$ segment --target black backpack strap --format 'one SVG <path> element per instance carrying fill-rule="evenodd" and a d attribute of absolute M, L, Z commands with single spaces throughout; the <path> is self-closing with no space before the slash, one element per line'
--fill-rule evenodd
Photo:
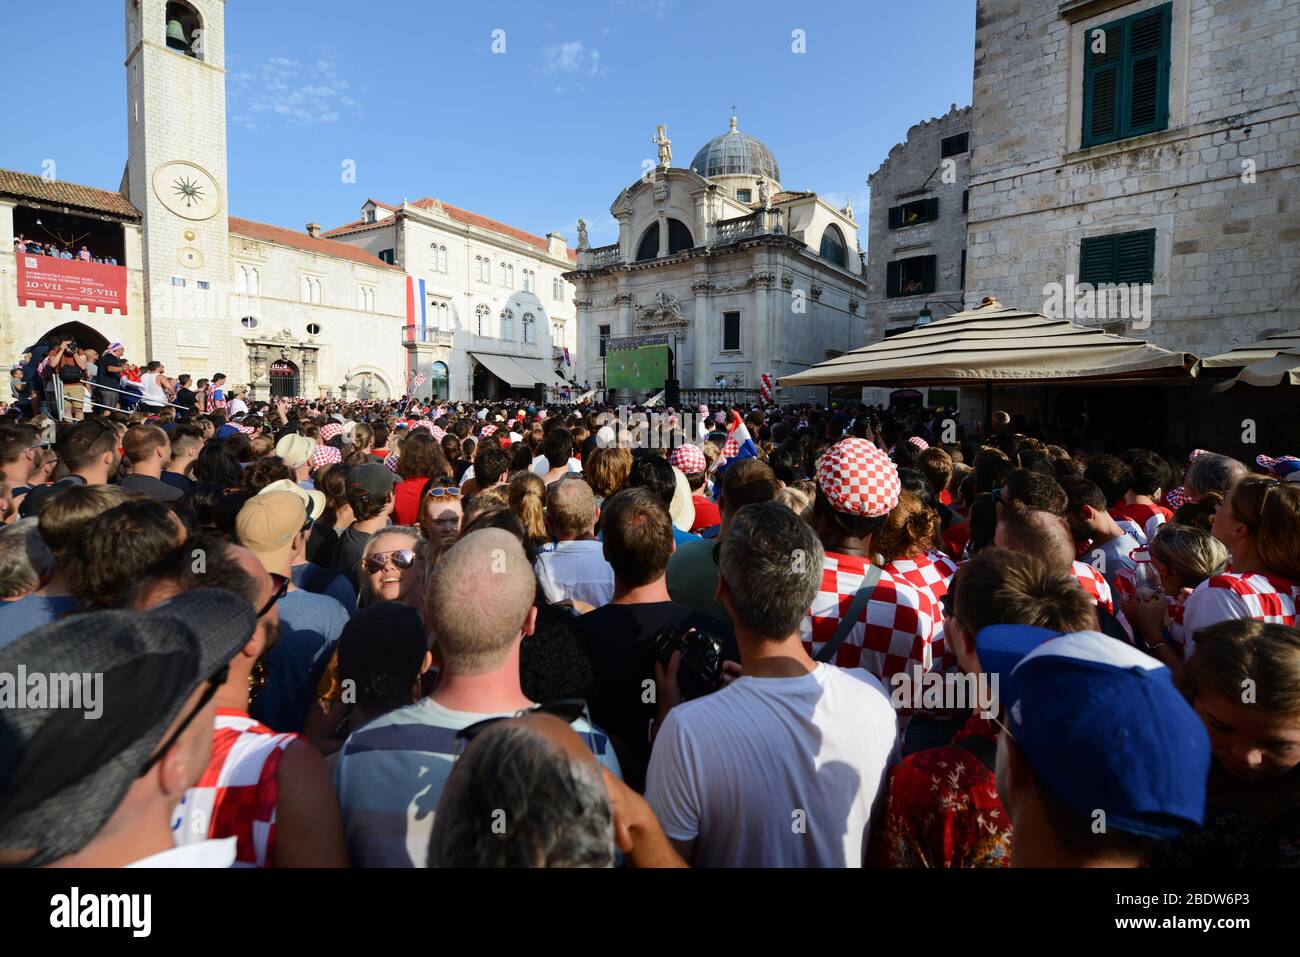
<path fill-rule="evenodd" d="M 964 750 L 976 757 L 989 771 L 995 771 L 997 742 L 995 738 L 991 738 L 984 735 L 971 735 L 958 742 L 955 746 Z"/>
<path fill-rule="evenodd" d="M 860 619 L 881 576 L 882 572 L 880 568 L 872 564 L 868 564 L 861 585 L 848 609 L 841 618 L 835 633 L 814 658 L 819 662 L 829 662 L 833 660 L 845 638 Z"/>

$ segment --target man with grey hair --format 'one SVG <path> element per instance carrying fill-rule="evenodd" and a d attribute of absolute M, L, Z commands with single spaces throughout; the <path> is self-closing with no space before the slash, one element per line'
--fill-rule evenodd
<path fill-rule="evenodd" d="M 425 867 L 435 809 L 459 751 L 457 732 L 488 717 L 511 717 L 536 707 L 521 690 L 519 664 L 521 641 L 533 631 L 537 615 L 534 605 L 536 581 L 519 539 L 503 529 L 487 528 L 463 537 L 440 558 L 436 575 L 430 575 L 425 596 L 425 619 L 444 663 L 435 692 L 414 704 L 388 713 L 351 734 L 339 753 L 335 773 L 350 860 L 354 866 Z M 600 763 L 617 773 L 619 765 L 606 735 L 579 718 L 572 727 L 590 743 Z"/>
<path fill-rule="evenodd" d="M 1184 487 L 1189 501 L 1196 502 L 1204 498 L 1207 494 L 1216 493 L 1222 496 L 1238 481 L 1249 474 L 1247 467 L 1239 461 L 1230 457 L 1210 452 L 1204 452 L 1192 459 L 1189 466 Z"/>
<path fill-rule="evenodd" d="M 52 554 L 40 535 L 38 523 L 33 519 L 24 519 L 13 525 L 0 527 L 0 602 L 12 602 L 31 594 L 41 587 L 53 573 L 55 562 Z M 0 643 L 4 643 L 5 638 L 0 637 Z"/>
<path fill-rule="evenodd" d="M 897 719 L 881 681 L 861 668 L 843 669 L 812 660 L 801 641 L 800 630 L 821 584 L 824 552 L 812 529 L 787 507 L 771 502 L 747 505 L 736 514 L 720 547 L 718 599 L 729 610 L 740 649 L 743 674 L 718 692 L 683 704 L 675 689 L 679 655 L 658 671 L 660 724 L 648 770 L 646 798 L 676 849 L 691 865 L 755 867 L 862 866 L 874 807 L 897 741 Z"/>
<path fill-rule="evenodd" d="M 616 845 L 636 867 L 684 867 L 643 798 L 601 767 L 573 728 L 556 715 L 539 712 L 490 724 L 468 747 L 448 779 L 439 802 L 429 850 L 429 867 L 613 867 Z"/>
<path fill-rule="evenodd" d="M 590 485 L 580 478 L 562 478 L 547 487 L 545 524 L 557 541 L 540 547 L 535 566 L 539 582 L 548 601 L 553 603 L 576 600 L 598 608 L 609 603 L 614 595 L 614 570 L 604 556 L 602 543 L 596 539 L 595 528 L 600 512 Z"/>

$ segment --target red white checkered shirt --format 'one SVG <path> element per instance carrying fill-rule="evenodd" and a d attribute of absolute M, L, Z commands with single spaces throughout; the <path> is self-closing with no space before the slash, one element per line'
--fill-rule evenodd
<path fill-rule="evenodd" d="M 251 718 L 247 713 L 227 708 L 217 708 L 211 761 L 197 784 L 188 791 L 173 820 L 176 844 L 194 843 L 209 838 L 237 837 L 236 867 L 269 867 L 274 863 L 276 815 L 278 796 L 277 770 L 280 759 L 287 747 L 302 736 L 291 733 L 277 733 Z"/>
<path fill-rule="evenodd" d="M 1218 622 L 1236 619 L 1250 619 L 1295 627 L 1297 622 L 1297 606 L 1300 602 L 1300 584 L 1285 578 L 1258 573 L 1236 573 L 1229 571 L 1203 581 L 1185 601 L 1183 611 L 1184 653 L 1189 658 L 1194 651 L 1196 633 Z"/>
<path fill-rule="evenodd" d="M 941 600 L 948 591 L 952 577 L 959 565 L 945 554 L 933 550 L 908 558 L 896 559 L 885 566 L 885 571 L 895 578 L 900 578 L 930 598 L 933 604 L 937 622 L 941 622 L 943 614 Z M 957 670 L 958 664 L 955 654 L 951 653 L 944 642 L 942 629 L 937 627 L 931 644 L 936 669 L 945 672 Z"/>
<path fill-rule="evenodd" d="M 883 570 L 861 619 L 844 639 L 832 663 L 842 667 L 861 667 L 875 675 L 889 688 L 892 675 L 907 670 L 917 679 L 935 666 L 932 643 L 941 614 L 930 596 Z M 834 635 L 843 613 L 850 607 L 865 575 L 867 560 L 860 556 L 851 556 L 827 551 L 824 558 L 823 580 L 811 606 L 811 615 L 801 624 L 801 637 L 807 652 L 814 657 Z"/>
<path fill-rule="evenodd" d="M 1115 615 L 1115 608 L 1110 587 L 1101 573 L 1091 565 L 1077 560 L 1073 562 L 1072 573 L 1096 604 Z"/>

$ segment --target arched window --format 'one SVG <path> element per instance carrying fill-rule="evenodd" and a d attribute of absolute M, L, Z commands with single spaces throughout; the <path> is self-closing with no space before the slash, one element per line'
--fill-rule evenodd
<path fill-rule="evenodd" d="M 526 344 L 536 343 L 535 318 L 532 313 L 526 313 L 522 315 L 523 341 Z"/>
<path fill-rule="evenodd" d="M 177 52 L 200 60 L 204 59 L 202 18 L 190 4 L 176 0 L 167 3 L 165 14 L 165 41 L 168 48 Z"/>
<path fill-rule="evenodd" d="M 505 288 L 507 284 L 507 265 L 503 262 L 499 264 L 498 271 L 499 274 L 498 283 L 500 287 Z"/>
<path fill-rule="evenodd" d="M 255 267 L 246 267 L 248 270 L 248 291 L 250 295 L 256 296 L 260 295 L 260 271 Z"/>
<path fill-rule="evenodd" d="M 448 272 L 448 251 L 445 245 L 438 246 L 438 271 L 445 274 Z"/>
<path fill-rule="evenodd" d="M 513 312 L 509 309 L 504 309 L 500 315 L 500 334 L 499 338 L 503 340 L 513 340 L 514 336 L 513 331 Z"/>
<path fill-rule="evenodd" d="M 444 301 L 438 304 L 438 327 L 443 330 L 451 330 L 450 311 L 450 305 Z"/>
<path fill-rule="evenodd" d="M 432 243 L 429 249 L 429 272 L 439 272 L 439 259 L 438 244 Z"/>
<path fill-rule="evenodd" d="M 843 234 L 837 226 L 829 224 L 824 231 L 821 238 L 820 251 L 821 257 L 842 267 L 846 267 L 846 245 Z"/>
<path fill-rule="evenodd" d="M 436 361 L 431 364 L 430 369 L 431 374 L 430 379 L 433 400 L 445 400 L 449 398 L 449 371 L 446 363 Z"/>
<path fill-rule="evenodd" d="M 247 267 L 241 266 L 237 268 L 236 279 L 236 291 L 240 294 L 248 294 L 248 278 Z"/>
<path fill-rule="evenodd" d="M 480 336 L 488 336 L 488 332 L 490 312 L 489 308 L 485 305 L 479 305 L 476 310 L 476 334 Z"/>
<path fill-rule="evenodd" d="M 693 238 L 687 226 L 676 218 L 668 220 L 669 241 L 668 255 L 694 247 Z M 637 249 L 636 262 L 657 258 L 659 248 L 659 227 L 657 222 L 648 227 L 643 234 Z"/>
<path fill-rule="evenodd" d="M 552 281 L 553 283 L 552 295 L 554 301 L 563 301 L 563 281 L 557 278 Z"/>
<path fill-rule="evenodd" d="M 514 288 L 515 281 L 514 278 L 514 268 L 512 264 L 507 267 L 507 288 Z"/>

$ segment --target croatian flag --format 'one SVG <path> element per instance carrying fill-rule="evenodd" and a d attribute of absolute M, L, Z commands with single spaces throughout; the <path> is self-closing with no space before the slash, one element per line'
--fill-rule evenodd
<path fill-rule="evenodd" d="M 563 347 L 563 351 L 564 359 L 566 367 L 571 367 L 572 364 L 568 347 Z"/>
<path fill-rule="evenodd" d="M 728 437 L 724 444 L 719 466 L 729 463 L 734 460 L 756 457 L 759 452 L 739 413 L 733 409 L 728 428 Z"/>

